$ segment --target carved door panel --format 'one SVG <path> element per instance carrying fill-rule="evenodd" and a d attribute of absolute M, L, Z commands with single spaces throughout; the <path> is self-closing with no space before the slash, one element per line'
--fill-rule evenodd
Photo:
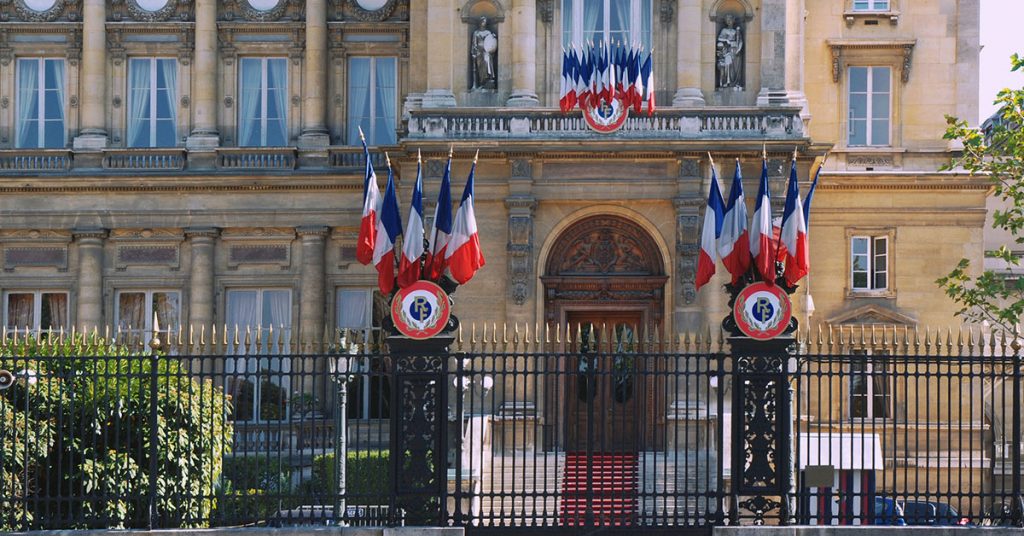
<path fill-rule="evenodd" d="M 569 323 L 575 333 L 577 325 L 585 334 L 594 329 L 594 339 L 607 350 L 608 344 L 599 340 L 602 332 L 617 343 L 614 351 L 595 352 L 586 341 L 566 363 L 566 395 L 568 399 L 566 419 L 566 450 L 590 450 L 594 452 L 633 452 L 645 449 L 653 427 L 646 375 L 640 374 L 644 365 L 635 354 L 638 328 L 642 321 L 642 311 L 622 311 L 618 312 L 569 312 Z"/>

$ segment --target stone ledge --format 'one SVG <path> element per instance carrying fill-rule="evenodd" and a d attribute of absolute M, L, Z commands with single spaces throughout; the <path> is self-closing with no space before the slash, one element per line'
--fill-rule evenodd
<path fill-rule="evenodd" d="M 458 527 L 342 527 L 302 526 L 285 528 L 254 528 L 250 527 L 199 529 L 172 529 L 146 530 L 142 529 L 116 530 L 49 530 L 5 533 L 14 536 L 182 536 L 186 535 L 209 536 L 308 536 L 312 535 L 327 536 L 463 536 L 465 529 Z"/>

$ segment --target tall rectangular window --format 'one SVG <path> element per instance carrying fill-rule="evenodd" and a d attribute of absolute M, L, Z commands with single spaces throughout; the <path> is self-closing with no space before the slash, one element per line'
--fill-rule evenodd
<path fill-rule="evenodd" d="M 385 356 L 367 356 L 357 358 L 352 364 L 353 379 L 349 383 L 347 394 L 347 416 L 353 419 L 384 419 L 390 417 L 390 395 L 391 391 L 389 378 L 390 358 Z M 356 342 L 366 341 L 368 336 L 379 328 L 380 320 L 374 315 L 373 306 L 374 291 L 358 289 L 338 289 L 336 307 L 338 329 L 363 333 L 352 338 Z"/>
<path fill-rule="evenodd" d="M 360 145 L 358 130 L 361 126 L 369 145 L 394 145 L 397 141 L 396 125 L 397 117 L 396 101 L 397 97 L 397 62 L 395 57 L 352 57 L 349 61 L 348 88 L 348 141 L 350 145 Z"/>
<path fill-rule="evenodd" d="M 888 236 L 853 236 L 851 240 L 851 287 L 853 291 L 884 290 L 888 288 Z"/>
<path fill-rule="evenodd" d="M 24 333 L 26 329 L 34 333 L 42 331 L 57 331 L 68 328 L 69 324 L 68 307 L 68 296 L 67 292 L 41 291 L 13 291 L 6 293 L 4 301 L 4 309 L 5 326 L 8 333 L 12 333 L 16 330 L 20 333 Z"/>
<path fill-rule="evenodd" d="M 263 147 L 284 146 L 288 143 L 287 128 L 287 97 L 288 93 L 287 68 L 287 58 L 241 58 L 240 67 L 238 122 L 238 146 L 258 146 Z"/>
<path fill-rule="evenodd" d="M 852 362 L 850 366 L 850 416 L 854 418 L 873 419 L 890 417 L 890 396 L 889 383 L 884 364 L 869 362 Z"/>
<path fill-rule="evenodd" d="M 234 401 L 233 419 L 243 421 L 270 421 L 287 419 L 289 414 L 289 402 L 291 361 L 289 357 L 270 355 L 230 358 L 226 363 L 225 370 L 228 377 L 226 389 Z M 242 331 L 238 339 L 243 340 L 246 327 L 254 338 L 258 327 L 263 338 L 259 342 L 264 349 L 288 348 L 291 331 L 291 292 L 285 289 L 232 289 L 227 291 L 226 316 L 229 339 L 233 337 L 235 327 Z M 254 340 L 253 347 L 248 349 L 248 353 L 256 354 L 258 349 Z M 231 347 L 228 353 L 241 353 L 242 349 Z M 271 339 L 271 326 L 274 334 Z"/>
<path fill-rule="evenodd" d="M 65 113 L 65 68 L 63 59 L 31 58 L 20 58 L 17 63 L 17 99 L 15 144 L 17 148 L 61 148 L 66 146 Z"/>
<path fill-rule="evenodd" d="M 889 0 L 854 0 L 853 7 L 853 11 L 886 11 L 890 9 Z"/>
<path fill-rule="evenodd" d="M 129 61 L 128 83 L 127 140 L 128 147 L 172 147 L 176 145 L 177 60 L 173 59 L 141 58 L 134 58 Z"/>
<path fill-rule="evenodd" d="M 177 333 L 180 325 L 181 308 L 180 303 L 180 292 L 171 290 L 143 291 L 126 291 L 117 292 L 116 309 L 117 325 L 122 333 L 130 335 L 135 340 L 143 340 L 147 345 L 152 336 L 154 316 L 158 322 L 161 333 Z"/>
<path fill-rule="evenodd" d="M 647 50 L 651 50 L 651 27 L 652 11 L 651 0 L 562 0 L 562 19 L 563 47 L 567 48 L 574 44 L 605 42 L 639 43 Z"/>
<path fill-rule="evenodd" d="M 891 88 L 891 67 L 849 67 L 848 120 L 848 145 L 853 146 L 885 146 L 890 144 Z"/>

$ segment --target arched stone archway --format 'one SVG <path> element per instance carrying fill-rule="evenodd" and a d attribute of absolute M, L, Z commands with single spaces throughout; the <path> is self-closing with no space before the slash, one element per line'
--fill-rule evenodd
<path fill-rule="evenodd" d="M 617 215 L 593 215 L 577 221 L 561 232 L 551 248 L 541 280 L 544 290 L 545 318 L 547 322 L 566 323 L 572 311 L 619 312 L 631 311 L 638 313 L 640 322 L 647 325 L 662 325 L 664 311 L 665 287 L 668 277 L 664 272 L 664 260 L 654 238 L 639 224 Z"/>

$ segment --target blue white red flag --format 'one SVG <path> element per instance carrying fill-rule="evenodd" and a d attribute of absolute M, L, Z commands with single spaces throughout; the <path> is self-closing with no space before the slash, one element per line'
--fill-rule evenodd
<path fill-rule="evenodd" d="M 448 268 L 453 278 L 460 284 L 464 284 L 472 278 L 476 271 L 486 263 L 480 246 L 474 207 L 474 179 L 477 157 L 475 157 L 453 224 L 451 239 L 448 245 L 447 255 Z"/>
<path fill-rule="evenodd" d="M 732 284 L 738 283 L 750 267 L 750 246 L 747 228 L 748 214 L 743 189 L 740 163 L 737 158 L 729 198 L 725 210 L 721 234 L 719 238 L 719 251 L 723 264 L 732 276 Z"/>
<path fill-rule="evenodd" d="M 697 291 L 711 279 L 716 270 L 716 265 L 719 258 L 718 247 L 718 240 L 722 231 L 724 205 L 716 173 L 712 161 L 712 176 L 702 230 L 701 249 L 699 253 L 696 278 L 695 282 Z"/>
<path fill-rule="evenodd" d="M 443 275 L 446 268 L 446 250 L 452 231 L 452 220 L 450 182 L 450 177 L 452 153 L 450 149 L 448 160 L 442 180 L 434 215 L 430 239 L 430 248 L 424 270 L 428 272 L 428 278 L 435 281 Z"/>
<path fill-rule="evenodd" d="M 816 172 L 806 197 L 803 202 L 803 210 L 805 224 L 809 230 L 809 214 L 813 196 L 817 186 L 819 177 L 828 155 L 826 153 L 825 159 L 823 159 Z"/>
<path fill-rule="evenodd" d="M 785 247 L 787 251 L 784 274 L 787 285 L 792 286 L 809 272 L 809 255 L 807 245 L 807 229 L 799 189 L 795 159 L 794 158 L 791 168 L 781 226 L 781 242 Z"/>
<path fill-rule="evenodd" d="M 755 267 L 764 282 L 770 285 L 774 285 L 775 275 L 775 250 L 773 236 L 770 197 L 768 186 L 768 173 L 766 156 L 762 161 L 762 169 L 757 200 L 749 237 L 750 253 L 753 258 Z"/>
<path fill-rule="evenodd" d="M 421 270 L 421 260 L 424 250 L 424 236 L 422 192 L 422 156 L 418 153 L 417 174 L 413 190 L 409 215 L 403 237 L 402 257 L 399 265 L 398 284 L 402 289 L 420 280 Z"/>
<path fill-rule="evenodd" d="M 363 133 L 360 127 L 359 132 L 364 151 L 365 163 L 363 198 L 363 203 L 359 233 L 357 241 L 356 254 L 357 261 L 365 266 L 373 262 L 373 256 L 376 240 L 377 217 L 381 200 L 377 181 Z"/>
<path fill-rule="evenodd" d="M 393 172 L 389 160 L 388 171 L 388 180 L 381 208 L 380 218 L 377 224 L 377 234 L 373 257 L 373 261 L 378 273 L 378 286 L 382 293 L 386 295 L 390 294 L 395 285 L 395 258 L 394 247 L 398 237 L 402 235 L 402 230 L 397 195 L 394 183 Z"/>

